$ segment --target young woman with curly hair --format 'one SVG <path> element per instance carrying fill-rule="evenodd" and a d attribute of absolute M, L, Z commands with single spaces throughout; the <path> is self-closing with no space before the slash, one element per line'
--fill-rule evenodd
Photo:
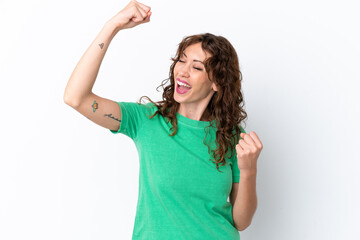
<path fill-rule="evenodd" d="M 169 72 L 168 84 L 162 83 L 163 90 L 162 101 L 154 102 L 145 95 L 136 102 L 117 102 L 97 96 L 91 91 L 102 60 L 111 40 L 118 31 L 150 21 L 151 12 L 149 7 L 136 1 L 131 1 L 126 7 L 106 23 L 104 27 L 77 65 L 66 87 L 64 98 L 66 103 L 94 122 L 108 129 L 114 134 L 121 133 L 131 138 L 134 142 L 138 151 L 140 164 L 138 201 L 132 239 L 239 239 L 239 232 L 249 226 L 257 207 L 256 186 L 257 159 L 263 146 L 255 132 L 246 133 L 240 124 L 248 117 L 243 108 L 244 100 L 241 91 L 241 82 L 242 78 L 236 51 L 226 38 L 209 33 L 186 36 L 180 43 Z M 145 104 L 141 103 L 143 97 L 147 98 L 150 102 Z"/>

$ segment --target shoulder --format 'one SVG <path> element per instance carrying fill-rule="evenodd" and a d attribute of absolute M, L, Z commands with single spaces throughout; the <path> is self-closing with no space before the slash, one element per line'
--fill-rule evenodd
<path fill-rule="evenodd" d="M 156 104 L 155 104 L 151 102 L 144 104 L 144 109 L 149 113 L 152 115 L 153 114 L 157 111 L 158 108 L 157 108 Z"/>
<path fill-rule="evenodd" d="M 240 130 L 242 133 L 246 133 L 243 127 L 239 125 Z"/>

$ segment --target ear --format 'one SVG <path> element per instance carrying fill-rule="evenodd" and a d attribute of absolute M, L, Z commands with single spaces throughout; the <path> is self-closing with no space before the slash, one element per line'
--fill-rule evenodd
<path fill-rule="evenodd" d="M 217 87 L 215 83 L 213 83 L 212 86 L 212 88 L 215 92 L 218 91 Z"/>

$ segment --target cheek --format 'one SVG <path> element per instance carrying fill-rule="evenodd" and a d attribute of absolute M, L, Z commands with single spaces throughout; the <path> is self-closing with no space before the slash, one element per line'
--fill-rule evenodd
<path fill-rule="evenodd" d="M 193 90 L 201 94 L 202 96 L 203 94 L 206 95 L 211 91 L 211 85 L 210 85 L 203 83 L 198 83 L 200 84 L 193 85 Z"/>
<path fill-rule="evenodd" d="M 174 69 L 174 73 L 177 72 L 178 72 L 178 64 L 175 64 Z"/>

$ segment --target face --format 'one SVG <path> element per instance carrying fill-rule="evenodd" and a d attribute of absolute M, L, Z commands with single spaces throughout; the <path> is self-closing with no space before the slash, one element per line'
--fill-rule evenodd
<path fill-rule="evenodd" d="M 217 89 L 214 83 L 213 83 L 208 79 L 208 75 L 202 62 L 203 62 L 211 55 L 208 53 L 203 51 L 201 47 L 201 43 L 197 43 L 191 45 L 186 48 L 180 57 L 174 68 L 175 85 L 174 98 L 178 103 L 193 103 L 205 104 L 206 106 Z M 178 92 L 178 79 L 182 80 L 188 83 L 192 87 L 188 91 L 182 94 Z"/>

